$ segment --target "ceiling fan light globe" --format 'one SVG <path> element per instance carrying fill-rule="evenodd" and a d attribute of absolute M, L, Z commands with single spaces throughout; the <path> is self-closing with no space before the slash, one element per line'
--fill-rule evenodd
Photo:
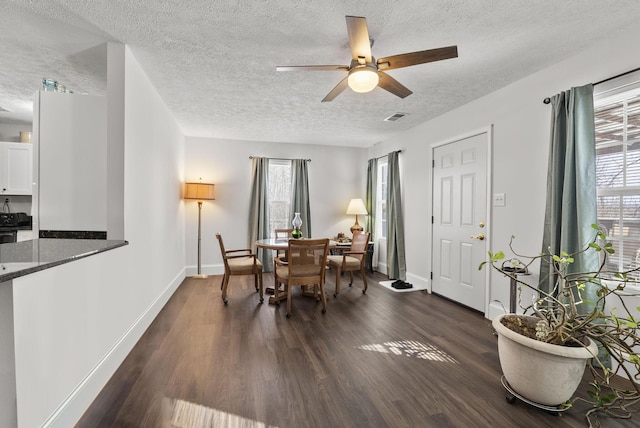
<path fill-rule="evenodd" d="M 356 68 L 350 71 L 348 78 L 348 85 L 354 92 L 363 93 L 370 92 L 378 85 L 379 79 L 377 71 L 369 67 L 364 67 L 360 68 Z"/>

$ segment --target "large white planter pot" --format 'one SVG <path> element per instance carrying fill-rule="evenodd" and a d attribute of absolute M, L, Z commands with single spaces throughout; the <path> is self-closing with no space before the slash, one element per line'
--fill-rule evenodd
<path fill-rule="evenodd" d="M 549 406 L 556 406 L 567 402 L 574 394 L 583 376 L 587 360 L 598 353 L 597 345 L 591 341 L 588 347 L 569 347 L 550 344 L 523 336 L 507 328 L 501 323 L 501 319 L 508 315 L 501 315 L 493 320 L 492 324 L 498 335 L 498 348 L 500 362 L 504 376 L 512 389 L 522 396 L 534 402 Z M 538 318 L 532 317 L 527 317 L 535 322 Z"/>

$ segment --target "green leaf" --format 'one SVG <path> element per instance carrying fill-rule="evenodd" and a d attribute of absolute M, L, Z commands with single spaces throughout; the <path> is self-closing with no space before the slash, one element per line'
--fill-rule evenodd
<path fill-rule="evenodd" d="M 490 258 L 491 262 L 495 262 L 501 260 L 505 258 L 505 256 L 504 252 L 500 251 L 498 251 L 498 252 L 494 254 L 490 252 L 489 253 Z"/>

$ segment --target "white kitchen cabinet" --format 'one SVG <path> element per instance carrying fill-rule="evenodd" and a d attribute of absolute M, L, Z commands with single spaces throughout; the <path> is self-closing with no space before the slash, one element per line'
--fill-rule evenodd
<path fill-rule="evenodd" d="M 32 144 L 26 143 L 0 142 L 0 195 L 32 195 Z"/>

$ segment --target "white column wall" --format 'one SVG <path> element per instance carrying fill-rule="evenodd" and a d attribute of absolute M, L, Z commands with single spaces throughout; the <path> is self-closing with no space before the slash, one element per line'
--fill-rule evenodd
<path fill-rule="evenodd" d="M 56 427 L 73 427 L 184 278 L 184 206 L 180 196 L 180 184 L 183 180 L 184 138 L 175 120 L 129 49 L 119 52 L 124 58 L 125 88 L 124 111 L 124 238 L 129 242 L 127 246 L 13 280 L 16 348 L 16 375 L 19 427 L 47 426 Z"/>
<path fill-rule="evenodd" d="M 640 30 L 635 29 L 625 34 L 599 43 L 554 66 L 550 67 L 416 127 L 396 137 L 375 145 L 369 150 L 369 156 L 380 156 L 392 150 L 402 149 L 407 267 L 408 275 L 412 280 L 429 278 L 431 270 L 431 146 L 491 126 L 493 130 L 493 170 L 491 175 L 492 193 L 506 193 L 506 207 L 492 207 L 492 214 L 487 223 L 490 231 L 489 242 L 491 250 L 508 250 L 510 235 L 516 235 L 516 246 L 522 253 L 534 255 L 540 253 L 545 203 L 551 105 L 543 104 L 543 99 L 574 86 L 580 86 L 620 74 L 637 67 L 640 47 L 635 41 L 640 37 Z M 508 308 L 508 280 L 493 271 L 490 276 L 490 301 L 501 300 Z M 491 317 L 502 311 L 499 305 L 492 305 L 487 316 Z M 528 280 L 537 283 L 537 274 L 530 276 Z"/>
<path fill-rule="evenodd" d="M 215 183 L 216 200 L 202 202 L 202 273 L 207 274 L 223 274 L 222 260 L 215 233 L 220 232 L 224 238 L 226 248 L 247 248 L 249 205 L 252 160 L 248 156 L 257 156 L 292 159 L 297 158 L 311 159 L 309 166 L 309 187 L 311 205 L 312 233 L 314 237 L 333 237 L 339 232 L 347 233 L 355 221 L 354 216 L 346 215 L 347 206 L 351 198 L 364 198 L 367 166 L 366 149 L 356 148 L 247 141 L 234 141 L 187 137 L 185 152 L 185 181 L 197 181 L 201 176 L 204 182 Z M 187 275 L 195 274 L 197 262 L 197 201 L 185 201 L 185 226 Z"/>

